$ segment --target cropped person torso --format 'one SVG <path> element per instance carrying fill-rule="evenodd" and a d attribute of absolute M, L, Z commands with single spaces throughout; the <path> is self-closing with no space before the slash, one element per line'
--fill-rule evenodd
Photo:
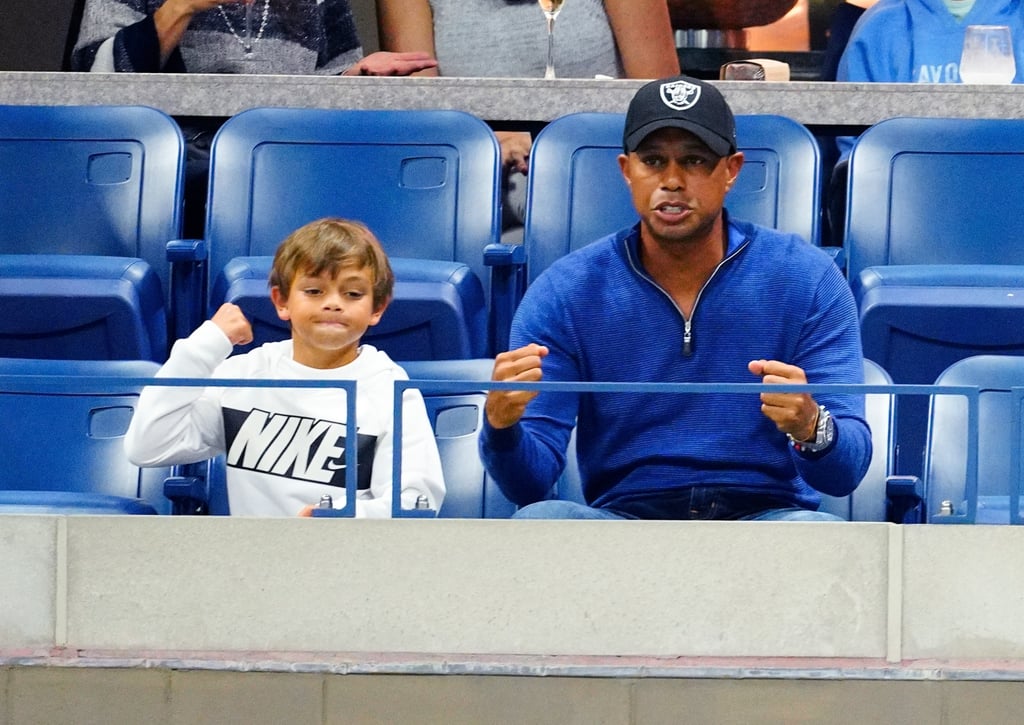
<path fill-rule="evenodd" d="M 547 34 L 545 16 L 536 0 L 430 0 L 434 24 L 434 41 L 441 76 L 543 78 L 547 56 Z M 567 0 L 555 23 L 554 38 L 554 64 L 558 77 L 592 78 L 597 74 L 624 77 L 622 63 L 602 0 Z"/>
<path fill-rule="evenodd" d="M 350 6 L 346 0 L 254 0 L 252 5 L 251 56 L 247 57 L 243 47 L 246 23 L 244 3 L 230 4 L 195 14 L 178 46 L 185 69 L 165 68 L 177 72 L 208 73 L 338 74 L 363 56 Z M 131 28 L 108 52 L 109 71 L 154 72 L 158 67 L 138 66 L 138 57 L 157 59 L 157 36 L 145 22 L 165 0 L 87 0 L 73 60 L 75 70 L 91 70 L 99 48 L 122 30 Z M 146 46 L 145 52 L 139 52 L 140 46 Z"/>

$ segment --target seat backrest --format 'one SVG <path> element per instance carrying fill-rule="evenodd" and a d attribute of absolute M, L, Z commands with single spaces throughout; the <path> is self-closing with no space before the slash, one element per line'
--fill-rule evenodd
<path fill-rule="evenodd" d="M 234 258 L 271 257 L 283 238 L 303 224 L 324 217 L 341 217 L 364 222 L 380 240 L 390 257 L 417 259 L 421 283 L 430 263 L 462 264 L 464 269 L 457 294 L 479 307 L 481 344 L 486 345 L 486 289 L 489 278 L 483 263 L 485 246 L 498 241 L 500 233 L 500 152 L 492 130 L 477 118 L 459 111 L 385 111 L 260 108 L 245 111 L 229 119 L 218 131 L 212 145 L 206 231 L 210 257 L 211 307 L 216 308 L 225 296 L 222 274 Z M 402 289 L 396 289 L 396 299 L 386 315 L 393 324 L 402 313 Z M 367 340 L 372 343 L 383 330 L 370 329 Z M 450 286 L 443 272 L 435 276 Z"/>
<path fill-rule="evenodd" d="M 625 114 L 577 113 L 554 119 L 538 135 L 531 152 L 524 240 L 528 253 L 528 278 L 531 282 L 556 259 L 603 236 L 635 223 L 638 218 L 616 160 L 621 151 Z M 815 244 L 820 244 L 821 159 L 818 144 L 808 129 L 790 118 L 773 115 L 741 115 L 736 117 L 738 148 L 745 153 L 745 164 L 726 200 L 726 208 L 736 218 L 795 233 Z"/>
<path fill-rule="evenodd" d="M 0 486 L 0 511 L 10 511 L 13 506 L 69 512 L 170 513 L 170 504 L 163 494 L 163 482 L 171 473 L 167 467 L 141 469 L 128 462 L 122 441 L 134 411 L 141 385 L 124 386 L 106 382 L 103 378 L 151 378 L 160 366 L 150 361 L 73 361 L 0 358 L 0 459 L 4 460 Z M 30 384 L 15 381 L 12 376 L 32 376 Z M 95 381 L 73 382 L 85 376 L 94 377 Z"/>
<path fill-rule="evenodd" d="M 886 521 L 886 477 L 891 474 L 894 451 L 894 423 L 895 395 L 878 393 L 865 395 L 865 415 L 872 432 L 873 456 L 869 468 L 857 489 L 847 497 L 835 497 L 823 495 L 820 510 L 829 512 L 848 520 L 861 521 Z M 556 486 L 557 498 L 585 503 L 576 456 L 574 431 L 568 448 L 566 467 Z M 881 366 L 865 358 L 864 363 L 865 383 L 871 385 L 891 385 L 892 381 L 888 374 Z"/>
<path fill-rule="evenodd" d="M 1018 484 L 1011 465 L 1020 451 L 1021 440 L 1014 440 L 1014 425 L 1021 415 L 1021 410 L 1013 410 L 1011 388 L 1024 386 L 1024 357 L 981 354 L 960 360 L 949 367 L 935 381 L 935 385 L 980 387 L 977 450 L 977 505 L 974 523 L 1009 523 L 1009 498 L 1012 487 Z M 943 519 L 943 502 L 949 502 L 954 517 L 967 517 L 969 508 L 966 486 L 969 439 L 967 399 L 961 395 L 933 395 L 931 399 L 925 457 L 924 478 L 927 495 L 926 521 L 932 522 Z"/>
<path fill-rule="evenodd" d="M 862 270 L 870 266 L 920 264 L 1024 264 L 1024 247 L 1018 242 L 1024 233 L 1024 216 L 1006 212 L 1018 203 L 1018 187 L 1009 180 L 1024 178 L 1024 119 L 957 119 L 900 117 L 881 121 L 860 134 L 849 159 L 845 242 L 849 279 L 857 280 Z"/>
<path fill-rule="evenodd" d="M 5 288 L 0 305 L 0 353 L 12 357 L 149 357 L 160 361 L 166 356 L 166 315 L 171 306 L 167 243 L 181 235 L 184 144 L 178 125 L 160 110 L 137 106 L 0 106 L 0 257 L 22 255 L 16 270 L 1 264 L 0 277 Z M 83 281 L 96 274 L 115 279 L 111 286 L 134 286 L 136 291 L 120 296 L 130 306 L 132 295 L 142 298 L 141 306 L 157 291 L 154 304 L 161 304 L 164 327 L 151 332 L 160 339 L 140 342 L 133 348 L 117 338 L 129 335 L 121 329 L 108 330 L 109 345 L 99 345 L 100 335 L 76 337 L 75 329 L 87 332 L 105 324 L 111 309 L 95 301 L 104 294 Z M 55 266 L 73 267 L 72 256 L 122 259 L 120 266 L 63 274 Z M 80 320 L 63 327 L 53 311 L 56 304 L 75 310 Z M 118 278 L 124 260 L 140 259 L 147 265 Z M 62 336 L 55 351 L 36 355 L 45 338 Z M 53 289 L 64 285 L 63 303 L 54 297 Z M 148 346 L 158 348 L 150 355 L 143 354 Z M 90 317 L 86 310 L 91 306 L 98 308 Z M 36 260 L 35 272 L 26 262 Z M 58 261 L 45 255 L 62 255 Z"/>
<path fill-rule="evenodd" d="M 440 518 L 509 518 L 516 508 L 501 492 L 496 483 L 485 473 L 477 448 L 482 421 L 486 382 L 491 378 L 493 360 L 489 359 L 403 362 L 403 365 L 411 380 L 429 380 L 482 381 L 480 391 L 463 392 L 440 390 L 424 390 L 423 395 L 441 457 L 446 486 L 446 495 L 439 513 Z"/>
<path fill-rule="evenodd" d="M 886 521 L 886 480 L 893 472 L 895 450 L 895 418 L 896 396 L 892 394 L 874 393 L 865 395 L 865 417 L 871 429 L 873 454 L 869 469 L 854 492 L 844 497 L 831 497 L 823 494 L 820 509 L 852 521 Z M 885 369 L 873 361 L 864 359 L 865 383 L 869 385 L 891 385 L 893 381 Z"/>

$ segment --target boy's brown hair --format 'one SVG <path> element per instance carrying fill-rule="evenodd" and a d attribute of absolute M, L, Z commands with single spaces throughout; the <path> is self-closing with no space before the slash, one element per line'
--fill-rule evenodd
<path fill-rule="evenodd" d="M 277 286 L 286 299 L 296 276 L 304 273 L 316 276 L 326 272 L 333 277 L 344 267 L 351 266 L 370 269 L 373 280 L 373 301 L 375 310 L 379 310 L 390 302 L 394 285 L 394 276 L 386 254 L 376 236 L 363 223 L 337 218 L 324 218 L 306 224 L 290 234 L 277 249 L 269 279 L 270 286 Z"/>

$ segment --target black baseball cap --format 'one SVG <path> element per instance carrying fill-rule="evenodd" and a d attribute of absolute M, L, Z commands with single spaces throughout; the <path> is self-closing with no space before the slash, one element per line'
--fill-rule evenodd
<path fill-rule="evenodd" d="M 648 134 L 656 130 L 667 127 L 679 128 L 694 134 L 719 156 L 725 156 L 737 151 L 734 115 L 719 90 L 709 83 L 684 75 L 674 77 L 653 81 L 641 87 L 634 96 L 627 111 L 623 140 L 623 146 L 626 153 L 634 151 Z"/>

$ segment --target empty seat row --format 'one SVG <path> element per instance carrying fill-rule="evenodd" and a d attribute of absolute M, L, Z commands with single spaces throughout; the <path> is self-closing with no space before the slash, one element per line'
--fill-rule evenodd
<path fill-rule="evenodd" d="M 318 217 L 339 216 L 362 220 L 382 239 L 396 270 L 395 298 L 383 321 L 366 338 L 400 360 L 482 357 L 502 349 L 515 305 L 524 285 L 558 256 L 636 220 L 614 157 L 621 151 L 622 115 L 578 114 L 555 121 L 541 134 L 533 153 L 526 241 L 518 249 L 500 246 L 500 151 L 490 127 L 469 114 L 453 111 L 359 111 L 269 108 L 247 110 L 228 120 L 212 141 L 205 239 L 181 240 L 184 142 L 175 122 L 158 110 L 141 107 L 56 107 L 2 106 L 0 112 L 0 268 L 0 356 L 60 359 L 165 359 L 170 342 L 189 333 L 225 300 L 239 304 L 254 323 L 255 345 L 289 334 L 268 300 L 266 282 L 273 250 L 290 231 Z M 820 159 L 814 138 L 797 122 L 777 116 L 740 116 L 739 143 L 748 156 L 747 170 L 728 199 L 738 215 L 818 239 Z"/>
<path fill-rule="evenodd" d="M 482 249 L 498 239 L 500 153 L 494 135 L 482 121 L 457 111 L 390 112 L 263 109 L 242 113 L 227 123 L 213 142 L 206 239 L 181 240 L 184 144 L 178 125 L 161 111 L 142 107 L 56 107 L 0 106 L 0 313 L 0 356 L 39 358 L 164 360 L 174 339 L 188 334 L 223 301 L 235 301 L 253 317 L 259 341 L 288 334 L 285 325 L 267 310 L 269 257 L 284 237 L 302 224 L 324 216 L 344 216 L 365 221 L 384 242 L 397 270 L 396 298 L 386 319 L 368 338 L 401 359 L 481 356 L 487 352 L 487 303 Z"/>
<path fill-rule="evenodd" d="M 955 361 L 982 354 L 1024 354 L 1024 214 L 1020 214 L 1019 187 L 1024 178 L 1024 119 L 893 118 L 874 125 L 859 137 L 849 157 L 844 245 L 848 277 L 858 305 L 865 357 L 878 361 L 899 384 L 930 384 Z M 903 400 L 899 413 L 898 472 L 921 476 L 923 472 L 928 413 L 927 397 Z"/>

